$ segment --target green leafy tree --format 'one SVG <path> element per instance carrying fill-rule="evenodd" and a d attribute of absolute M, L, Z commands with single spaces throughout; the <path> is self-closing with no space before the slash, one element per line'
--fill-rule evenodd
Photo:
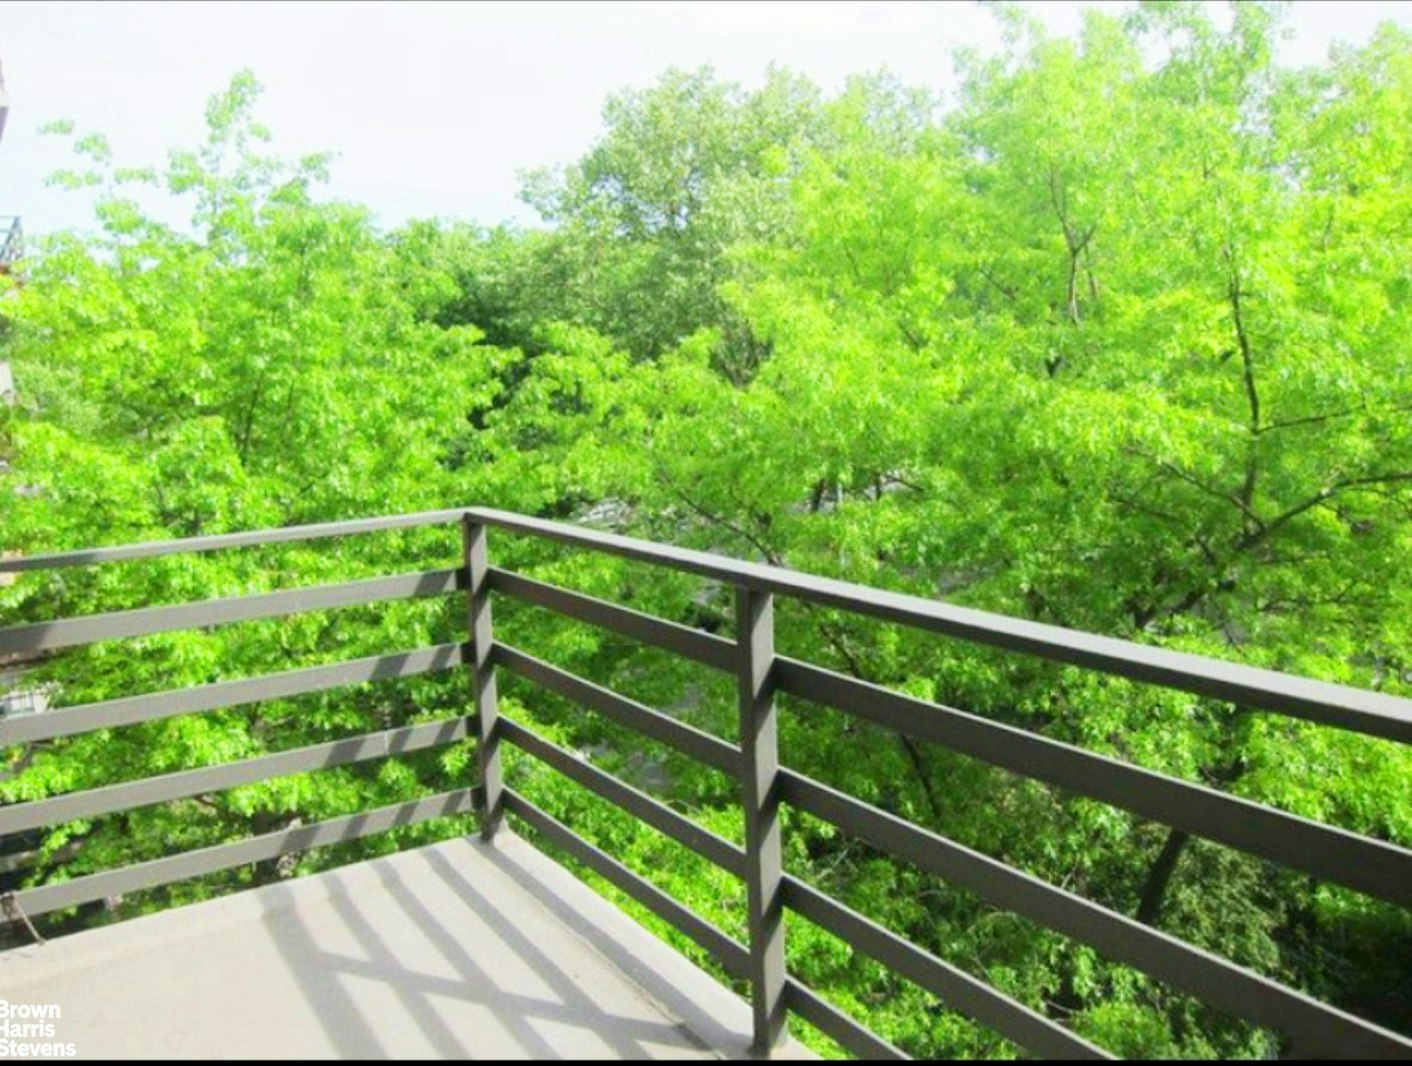
<path fill-rule="evenodd" d="M 718 291 L 770 354 L 747 379 L 721 373 L 709 331 L 645 368 L 596 355 L 589 366 L 537 364 L 528 380 L 557 393 L 572 379 L 600 382 L 562 425 L 529 390 L 499 412 L 482 444 L 554 479 L 539 506 L 584 514 L 608 495 L 620 526 L 650 535 L 1062 624 L 1405 693 L 1412 454 L 1408 449 L 1406 149 L 1408 38 L 1393 29 L 1309 72 L 1274 66 L 1279 9 L 1241 4 L 1223 31 L 1197 6 L 1149 6 L 1123 17 L 1091 12 L 1077 41 L 1043 39 L 1017 24 L 1009 53 L 992 60 L 963 56 L 961 102 L 938 123 L 909 125 L 887 146 L 857 110 L 854 135 L 816 142 L 800 155 L 777 233 L 732 247 L 733 272 Z M 1404 1027 L 1405 1011 L 1377 988 L 1409 941 L 1406 916 L 1091 803 L 1026 784 L 951 754 L 866 730 L 863 761 L 854 726 L 802 706 L 786 752 L 793 764 L 1022 867 L 1277 976 Z M 1408 753 L 1383 742 L 973 650 L 813 610 L 784 610 L 781 640 L 793 655 L 1405 845 L 1412 832 L 1398 782 L 1412 769 Z M 1062 939 L 991 919 L 975 899 L 913 886 L 908 873 L 858 857 L 844 842 L 809 834 L 807 873 L 948 959 L 970 959 L 997 984 L 1128 1054 L 1269 1054 L 1272 1041 Z M 955 1020 L 928 1030 L 920 1002 L 806 935 L 800 971 L 841 989 L 888 987 L 906 1008 L 869 1014 L 892 1036 L 931 1055 L 995 1054 L 1002 1046 Z M 697 597 L 677 618 L 724 625 L 729 605 Z M 667 226 L 670 210 L 622 223 Z M 622 579 L 637 603 L 647 602 L 640 578 Z M 830 111 L 846 132 L 847 104 Z"/>
<path fill-rule="evenodd" d="M 364 209 L 314 199 L 324 158 L 285 163 L 264 154 L 269 136 L 252 117 L 258 86 L 243 74 L 210 103 L 206 144 L 171 156 L 163 172 L 118 169 L 104 140 L 89 135 L 75 141 L 81 168 L 59 175 L 61 183 L 98 192 L 96 235 L 58 235 L 28 264 L 24 287 L 6 305 L 12 327 L 5 341 L 22 400 L 10 417 L 11 465 L 0 504 L 5 547 L 29 552 L 284 525 L 450 505 L 469 415 L 492 402 L 506 360 L 469 325 L 438 326 L 422 309 L 447 297 L 455 278 L 417 262 L 375 232 Z M 433 678 L 83 734 L 10 753 L 25 770 L 3 783 L 5 799 L 25 799 L 273 751 L 438 716 L 464 704 L 464 683 Z M 80 703 L 458 639 L 465 624 L 454 601 L 416 602 L 146 638 L 127 647 L 102 644 L 41 663 L 30 683 L 55 684 L 58 704 Z M 35 841 L 41 859 L 28 877 L 70 876 L 400 799 L 466 782 L 466 752 L 456 749 L 250 786 L 220 795 L 56 828 Z M 447 558 L 455 537 L 407 534 L 373 538 L 323 550 L 307 546 L 185 557 L 24 579 L 0 593 L 7 616 L 33 620 L 414 569 L 409 560 Z M 172 228 L 145 215 L 131 190 L 154 186 L 192 205 L 190 225 Z M 278 876 L 283 867 L 262 867 L 145 895 L 127 906 L 143 908 L 243 880 Z M 374 848 L 430 831 L 400 830 Z"/>
<path fill-rule="evenodd" d="M 1055 623 L 1406 695 L 1412 671 L 1412 440 L 1408 261 L 1412 256 L 1412 39 L 1392 28 L 1308 71 L 1275 64 L 1281 9 L 1241 3 L 1223 28 L 1201 4 L 1145 4 L 1127 13 L 1089 12 L 1076 39 L 1047 39 L 1023 13 L 1003 7 L 1004 51 L 959 56 L 960 94 L 950 111 L 883 76 L 856 80 L 832 100 L 782 71 L 750 93 L 699 70 L 609 101 L 604 136 L 571 168 L 527 177 L 526 194 L 551 226 L 544 232 L 420 222 L 383 237 L 360 209 L 313 198 L 325 161 L 268 158 L 246 77 L 212 103 L 208 144 L 173 157 L 162 175 L 117 169 L 100 137 L 78 140 L 83 166 L 60 180 L 100 192 L 98 236 L 60 238 L 37 259 L 5 342 L 25 401 L 3 428 L 23 494 L 0 494 L 7 543 L 45 549 L 475 502 L 568 519 Z M 789 764 L 1011 864 L 1394 1027 L 1408 1029 L 1410 919 L 1388 907 L 819 708 L 787 700 L 783 752 Z M 1412 843 L 1408 751 L 1378 741 L 782 602 L 778 643 L 788 655 L 1406 846 Z M 1283 1050 L 1275 1038 L 791 813 L 786 860 L 797 875 L 1123 1055 L 1265 1057 Z M 410 685 L 172 721 L 30 751 L 4 794 L 27 798 L 464 708 L 464 684 L 432 677 Z M 121 654 L 103 647 L 51 664 L 68 703 L 455 638 L 463 623 L 453 600 L 151 640 Z M 286 781 L 45 836 L 37 877 L 67 875 L 465 781 L 467 752 Z M 405 568 L 408 556 L 455 555 L 450 538 L 407 533 L 324 551 L 285 549 L 132 567 L 0 590 L 6 606 L 29 619 Z M 598 631 L 507 604 L 495 620 L 500 638 L 728 738 L 736 727 L 731 681 Z M 801 977 L 918 1055 L 1001 1057 L 1016 1050 L 800 920 L 790 925 L 791 965 Z M 741 829 L 729 781 L 508 678 L 506 709 L 733 839 Z M 741 934 L 741 886 L 528 760 L 512 761 L 515 785 L 729 931 Z M 496 562 L 718 633 L 733 626 L 729 591 L 638 565 L 497 534 Z M 159 226 L 122 194 L 127 181 L 158 182 L 194 206 L 189 230 Z"/>

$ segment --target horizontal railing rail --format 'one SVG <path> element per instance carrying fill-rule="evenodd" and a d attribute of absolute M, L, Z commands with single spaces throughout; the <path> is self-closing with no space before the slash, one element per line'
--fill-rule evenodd
<path fill-rule="evenodd" d="M 738 747 L 620 695 L 502 643 L 497 643 L 493 662 L 515 674 L 563 697 L 600 713 L 631 729 L 650 737 L 733 777 L 741 773 L 741 753 Z"/>
<path fill-rule="evenodd" d="M 951 841 L 788 770 L 782 776 L 782 799 L 791 805 L 1008 910 L 1080 940 L 1106 954 L 1194 994 L 1207 1003 L 1289 1035 L 1299 1047 L 1317 1048 L 1324 1054 L 1374 1058 L 1410 1044 L 1397 1035 L 1356 1018 L 1219 957 Z"/>
<path fill-rule="evenodd" d="M 17 901 L 36 913 L 371 833 L 409 821 L 478 809 L 487 837 L 507 813 L 682 933 L 750 989 L 759 1045 L 778 1040 L 786 1011 L 798 1015 L 862 1057 L 902 1058 L 904 1053 L 791 976 L 783 964 L 784 911 L 817 926 L 1025 1050 L 1041 1056 L 1112 1057 L 1079 1034 L 785 872 L 780 860 L 781 805 L 822 820 L 845 834 L 1236 1016 L 1279 1032 L 1297 1055 L 1412 1057 L 1411 1040 L 779 765 L 774 697 L 821 705 L 1390 903 L 1412 908 L 1412 851 L 1363 836 L 774 653 L 772 596 L 778 595 L 976 643 L 1404 743 L 1412 741 L 1412 701 L 757 564 L 487 508 L 462 509 L 0 560 L 0 571 L 32 571 L 427 526 L 462 526 L 466 559 L 459 568 L 1 628 L 0 653 L 46 653 L 92 641 L 455 591 L 468 592 L 467 641 L 57 710 L 0 723 L 0 744 L 10 745 L 451 667 L 467 669 L 476 707 L 467 715 L 1 808 L 0 835 L 20 832 L 296 773 L 476 738 L 480 781 L 469 789 L 21 891 Z M 498 640 L 489 622 L 492 595 L 553 612 L 735 676 L 741 699 L 741 741 L 730 742 Z M 743 848 L 498 711 L 497 668 L 725 774 L 739 785 L 747 842 Z M 743 944 L 500 781 L 500 744 L 506 743 L 745 882 L 749 936 Z M 739 631 L 732 640 L 488 564 L 487 527 L 677 570 L 734 587 Z"/>
<path fill-rule="evenodd" d="M 0 572 L 48 571 L 57 569 L 151 559 L 176 554 L 188 554 L 251 547 L 260 547 L 281 543 L 337 538 L 379 532 L 459 523 L 466 511 L 459 509 L 423 512 L 372 518 L 297 525 L 236 533 L 152 541 L 135 544 L 83 549 L 0 559 Z"/>
<path fill-rule="evenodd" d="M 859 1024 L 844 1012 L 814 991 L 793 978 L 786 978 L 783 990 L 783 1000 L 788 1011 L 809 1023 L 844 1048 L 860 1058 L 870 1060 L 907 1060 L 911 1057 L 891 1043 Z"/>
<path fill-rule="evenodd" d="M 460 742 L 475 734 L 474 714 L 421 722 L 288 750 L 0 807 L 0 837 L 218 792 L 279 777 L 401 756 Z M 123 697 L 0 720 L 0 747 L 35 744 L 88 732 L 464 667 L 470 658 L 470 642 L 461 641 L 165 691 Z M 465 566 L 0 627 L 0 655 L 41 656 L 93 643 L 448 594 L 468 588 L 468 570 Z M 483 787 L 473 786 L 104 871 L 23 888 L 11 894 L 8 902 L 25 914 L 38 915 L 359 838 L 434 818 L 473 813 L 482 804 Z M 455 521 L 458 512 L 305 527 L 5 560 L 5 569 L 16 572 L 152 558 L 182 552 L 245 547 Z"/>
<path fill-rule="evenodd" d="M 86 819 L 300 773 L 309 772 L 410 753 L 461 741 L 471 735 L 464 717 L 385 730 L 225 764 L 174 773 L 0 808 L 0 836 L 79 819 Z"/>
<path fill-rule="evenodd" d="M 1114 1057 L 1048 1018 L 920 948 L 794 877 L 785 877 L 783 899 L 786 907 L 893 970 L 976 1020 L 998 1030 L 1013 1032 L 1018 1042 L 1040 1056 L 1057 1058 L 1110 1059 Z"/>
<path fill-rule="evenodd" d="M 533 580 L 493 567 L 490 571 L 490 588 L 532 605 L 548 608 L 561 614 L 614 632 L 728 673 L 735 671 L 735 646 L 733 641 L 632 610 L 592 597 Z"/>
<path fill-rule="evenodd" d="M 282 617 L 298 613 L 368 604 L 388 600 L 440 595 L 465 586 L 461 571 L 451 569 L 399 575 L 252 595 L 109 613 L 0 629 L 0 655 L 17 655 L 187 629 Z"/>
<path fill-rule="evenodd" d="M 721 582 L 836 608 L 973 642 L 1227 701 L 1253 709 L 1276 712 L 1404 742 L 1412 742 L 1412 701 L 1374 692 L 996 614 L 762 564 L 757 564 L 486 508 L 471 508 L 466 512 L 475 522 L 691 573 Z"/>
<path fill-rule="evenodd" d="M 296 696 L 370 682 L 411 677 L 463 665 L 467 662 L 467 643 L 450 643 L 420 649 L 379 655 L 246 678 L 50 710 L 44 714 L 0 720 L 0 747 L 23 743 L 31 743 L 94 730 Z"/>
<path fill-rule="evenodd" d="M 510 719 L 502 717 L 503 735 L 507 740 L 576 783 L 626 811 L 654 829 L 730 873 L 743 876 L 746 859 L 744 849 L 711 832 L 643 792 L 628 785 Z"/>
<path fill-rule="evenodd" d="M 431 819 L 471 813 L 479 807 L 477 788 L 462 788 L 432 796 L 261 835 L 229 844 L 222 844 L 16 892 L 12 898 L 22 912 L 35 915 L 209 874 L 384 832 Z"/>
<path fill-rule="evenodd" d="M 506 809 L 548 840 L 621 890 L 699 945 L 731 976 L 744 979 L 748 974 L 748 948 L 624 865 L 591 844 L 515 791 L 506 789 Z"/>
<path fill-rule="evenodd" d="M 789 659 L 778 660 L 776 682 L 779 691 L 840 709 L 919 739 L 930 741 L 997 766 L 1083 795 L 1286 866 L 1412 908 L 1412 851 L 1280 811 L 1206 786 L 1187 782 L 938 704 L 931 703 Z"/>

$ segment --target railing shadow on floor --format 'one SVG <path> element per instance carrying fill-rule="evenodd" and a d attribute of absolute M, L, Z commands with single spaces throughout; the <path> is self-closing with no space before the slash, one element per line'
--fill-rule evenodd
<path fill-rule="evenodd" d="M 583 1055 L 624 1059 L 660 1058 L 675 1048 L 687 1053 L 708 1050 L 699 1040 L 647 1006 L 628 1014 L 620 1009 L 621 990 L 589 987 L 517 929 L 527 916 L 519 906 L 513 913 L 480 889 L 435 847 L 407 854 L 397 865 L 378 861 L 329 872 L 330 894 L 317 902 L 321 927 L 310 929 L 307 903 L 273 906 L 265 921 L 286 969 L 342 1058 L 382 1057 L 394 1051 L 385 1029 L 410 1020 L 427 1046 L 425 1053 L 448 1059 L 505 1058 L 558 1059 Z M 493 846 L 469 844 L 477 849 L 473 870 L 503 883 L 504 855 Z M 572 948 L 557 936 L 553 944 Z M 365 884 L 370 871 L 377 885 Z"/>

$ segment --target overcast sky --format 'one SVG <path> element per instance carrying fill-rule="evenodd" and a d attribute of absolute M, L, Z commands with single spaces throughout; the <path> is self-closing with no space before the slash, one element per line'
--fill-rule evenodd
<path fill-rule="evenodd" d="M 0 214 L 22 213 L 28 230 L 35 233 L 88 223 L 83 198 L 44 187 L 43 177 L 69 160 L 59 141 L 35 135 L 42 122 L 62 117 L 107 134 L 122 165 L 157 165 L 170 148 L 195 144 L 201 135 L 204 101 L 240 68 L 251 68 L 266 88 L 259 110 L 284 155 L 328 149 L 338 153 L 330 194 L 368 204 L 387 226 L 427 215 L 531 223 L 534 215 L 516 199 L 518 169 L 569 162 L 582 153 L 601 128 L 602 100 L 615 89 L 649 86 L 669 66 L 711 65 L 724 77 L 757 86 L 771 61 L 804 73 L 833 90 L 850 74 L 887 67 L 907 82 L 945 91 L 951 87 L 949 52 L 958 43 L 993 48 L 997 37 L 990 15 L 969 3 L 800 2 L 690 3 L 103 3 L 16 2 L 0 2 L 0 53 L 12 109 L 0 149 Z M 1412 26 L 1412 3 L 1299 0 L 1291 12 L 1295 37 L 1284 53 L 1294 63 L 1317 62 L 1335 39 L 1362 43 L 1381 20 Z M 1081 4 L 1051 1 L 1033 8 L 1055 34 L 1075 32 Z"/>

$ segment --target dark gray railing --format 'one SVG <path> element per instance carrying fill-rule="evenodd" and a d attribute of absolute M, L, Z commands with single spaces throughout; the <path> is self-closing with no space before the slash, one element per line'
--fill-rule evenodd
<path fill-rule="evenodd" d="M 757 1044 L 772 1046 L 792 1011 L 864 1057 L 906 1057 L 786 972 L 783 914 L 792 910 L 1035 1055 L 1093 1058 L 1112 1057 L 1070 1030 L 783 872 L 778 809 L 785 803 L 901 859 L 1199 998 L 1212 1007 L 1280 1032 L 1299 1056 L 1412 1057 L 1412 1041 L 780 766 L 774 695 L 782 693 L 825 705 L 1386 901 L 1412 908 L 1411 851 L 775 654 L 772 598 L 777 595 L 1405 743 L 1412 740 L 1412 701 L 948 605 L 938 602 L 482 507 L 62 553 L 0 562 L 0 572 L 49 569 L 429 525 L 461 524 L 465 558 L 458 568 L 0 629 L 0 655 L 33 654 L 89 642 L 395 599 L 468 591 L 468 641 L 187 689 L 118 699 L 0 722 L 0 746 L 376 680 L 464 666 L 471 676 L 474 714 L 0 809 L 0 835 L 198 794 L 292 772 L 340 765 L 477 737 L 480 783 L 424 799 L 17 892 L 22 912 L 41 913 L 449 814 L 478 810 L 487 838 L 510 813 L 696 942 L 729 973 L 750 983 Z M 729 743 L 494 639 L 492 596 L 511 597 L 607 629 L 737 677 L 741 745 Z M 741 786 L 745 847 L 738 847 L 501 714 L 494 681 L 499 667 L 731 775 Z M 748 943 L 742 944 L 585 840 L 502 782 L 500 744 L 514 745 L 746 882 Z M 724 638 L 494 567 L 486 544 L 490 526 L 684 571 L 728 584 L 736 593 L 737 639 Z"/>

